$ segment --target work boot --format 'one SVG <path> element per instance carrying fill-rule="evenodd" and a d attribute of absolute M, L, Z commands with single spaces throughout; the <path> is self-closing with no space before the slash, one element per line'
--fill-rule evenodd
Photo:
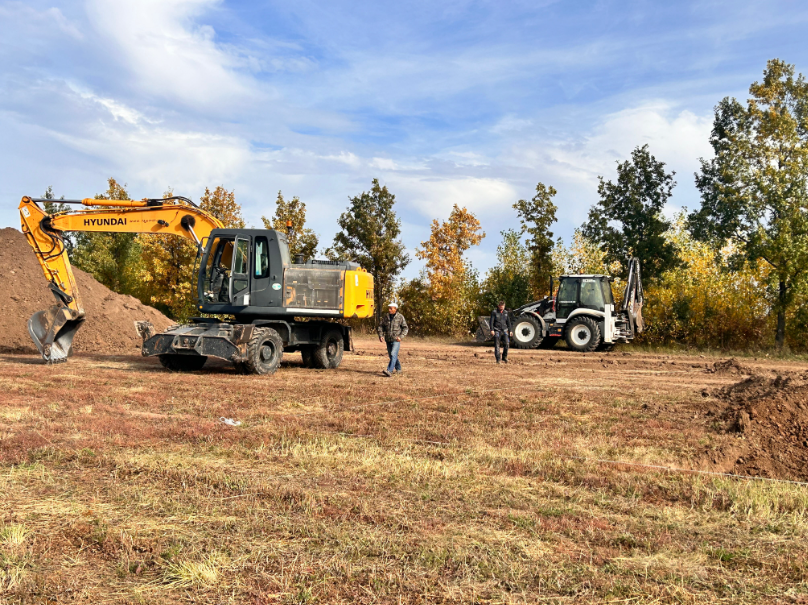
<path fill-rule="evenodd" d="M 389 371 L 385 369 L 382 373 L 383 375 L 387 377 L 391 377 L 392 375 Z"/>
<path fill-rule="evenodd" d="M 496 359 L 496 364 L 500 364 L 500 360 L 498 359 Z"/>
<path fill-rule="evenodd" d="M 508 359 L 507 358 L 503 358 L 502 362 L 506 364 L 508 363 Z"/>

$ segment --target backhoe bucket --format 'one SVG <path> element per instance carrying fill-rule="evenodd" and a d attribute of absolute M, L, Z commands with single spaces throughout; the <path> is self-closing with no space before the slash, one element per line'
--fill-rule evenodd
<path fill-rule="evenodd" d="M 28 331 L 34 343 L 44 359 L 49 363 L 65 362 L 72 352 L 72 344 L 75 334 L 84 321 L 84 317 L 80 316 L 69 308 L 61 305 L 55 305 L 46 310 L 35 313 L 28 321 Z"/>

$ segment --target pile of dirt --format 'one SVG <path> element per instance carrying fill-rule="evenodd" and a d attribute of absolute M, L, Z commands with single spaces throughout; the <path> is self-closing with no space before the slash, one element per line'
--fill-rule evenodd
<path fill-rule="evenodd" d="M 11 228 L 0 229 L 0 274 L 5 278 L 0 293 L 0 352 L 38 353 L 27 331 L 27 322 L 30 316 L 53 305 L 55 301 L 35 255 L 21 232 Z M 89 274 L 74 268 L 80 294 L 86 313 L 86 320 L 75 336 L 74 343 L 74 353 L 139 354 L 142 339 L 136 333 L 134 322 L 138 320 L 148 320 L 159 330 L 163 330 L 174 322 L 155 309 L 145 305 L 133 297 L 115 293 L 92 278 Z"/>
<path fill-rule="evenodd" d="M 707 373 L 713 373 L 727 375 L 750 375 L 754 373 L 752 369 L 742 364 L 735 358 L 732 358 L 727 360 L 715 362 L 712 367 L 707 369 Z"/>
<path fill-rule="evenodd" d="M 734 472 L 758 476 L 808 480 L 808 376 L 796 374 L 771 377 L 754 374 L 739 382 L 721 389 L 715 393 L 724 406 L 717 415 L 722 420 L 725 431 L 743 434 L 744 447 L 735 453 L 738 457 L 733 468 Z"/>

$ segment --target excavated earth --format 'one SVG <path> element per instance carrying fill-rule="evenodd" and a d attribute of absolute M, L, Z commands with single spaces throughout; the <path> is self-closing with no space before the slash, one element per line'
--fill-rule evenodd
<path fill-rule="evenodd" d="M 723 457 L 730 463 L 733 458 L 732 471 L 755 476 L 808 479 L 808 372 L 792 371 L 747 367 L 733 359 L 723 362 L 716 362 L 709 372 L 743 376 L 740 381 L 714 390 L 706 394 L 714 399 L 714 404 L 708 407 L 707 414 L 713 414 L 719 422 L 720 430 L 726 433 L 736 433 L 740 438 L 732 448 L 723 452 Z"/>
<path fill-rule="evenodd" d="M 32 250 L 21 232 L 12 228 L 0 229 L 0 272 L 4 277 L 4 283 L 0 291 L 0 353 L 38 353 L 27 332 L 27 322 L 30 316 L 55 304 L 55 300 L 47 286 L 47 281 Z M 81 299 L 88 317 L 74 339 L 74 353 L 126 354 L 139 354 L 141 340 L 135 330 L 134 321 L 147 320 L 153 323 L 158 330 L 163 330 L 174 322 L 155 309 L 143 304 L 133 297 L 115 293 L 84 272 L 74 268 Z"/>

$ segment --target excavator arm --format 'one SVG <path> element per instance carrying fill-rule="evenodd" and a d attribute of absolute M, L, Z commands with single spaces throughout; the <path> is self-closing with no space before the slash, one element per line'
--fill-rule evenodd
<path fill-rule="evenodd" d="M 37 203 L 51 200 L 23 197 L 19 206 L 22 230 L 35 253 L 57 302 L 49 309 L 35 313 L 28 321 L 29 333 L 44 359 L 51 363 L 65 361 L 71 352 L 73 338 L 84 320 L 85 314 L 62 234 L 67 231 L 141 233 L 176 235 L 190 239 L 199 246 L 213 229 L 224 227 L 220 221 L 185 198 L 176 197 L 159 199 L 131 200 L 99 200 L 88 198 L 81 200 L 59 200 L 59 203 L 77 204 L 92 208 L 49 215 Z"/>

